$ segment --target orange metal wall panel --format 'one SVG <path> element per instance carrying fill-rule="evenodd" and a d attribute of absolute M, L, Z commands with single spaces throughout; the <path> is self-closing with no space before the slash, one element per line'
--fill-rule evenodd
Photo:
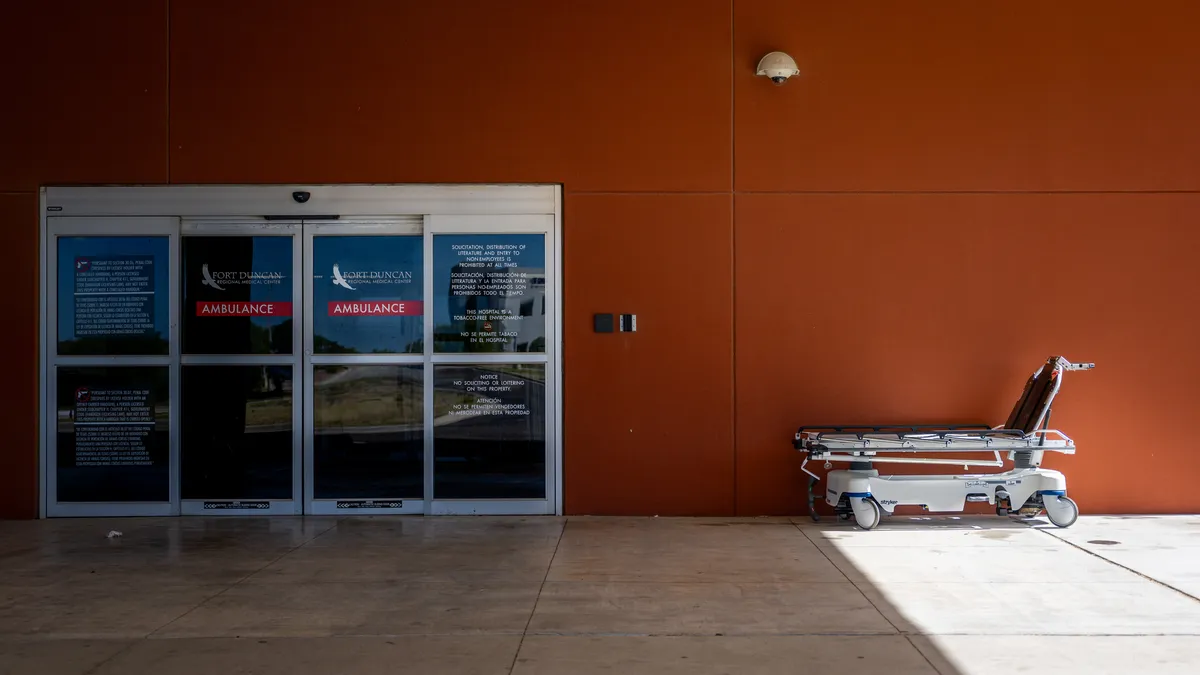
<path fill-rule="evenodd" d="M 0 333 L 0 353 L 5 354 L 6 395 L 0 409 L 0 427 L 5 430 L 4 442 L 0 447 L 0 476 L 4 480 L 0 492 L 0 518 L 31 518 L 37 516 L 38 472 L 38 363 L 39 299 L 34 289 L 38 288 L 38 253 L 39 248 L 38 201 L 36 194 L 0 193 L 0 250 L 24 254 L 7 256 L 5 266 L 5 293 L 0 294 L 0 316 L 4 316 L 8 327 Z"/>
<path fill-rule="evenodd" d="M 1159 0 L 1138 4 L 1114 0 L 981 0 L 970 2 L 954 0 L 828 2 L 821 0 L 735 0 L 736 188 L 749 191 L 939 190 L 1200 190 L 1200 86 L 1200 42 L 1194 38 L 1200 22 L 1200 4 L 1189 0 Z M 756 60 L 772 49 L 788 51 L 803 72 L 782 88 L 767 86 L 753 73 Z"/>
<path fill-rule="evenodd" d="M 0 191 L 34 191 L 43 184 L 124 182 L 129 183 L 162 183 L 167 181 L 167 0 L 129 0 L 118 3 L 90 2 L 82 0 L 28 0 L 5 4 L 0 24 L 0 64 L 4 64 L 0 112 Z"/>
<path fill-rule="evenodd" d="M 559 0 L 426 2 L 367 1 L 338 2 L 176 0 L 172 4 L 171 66 L 172 180 L 184 182 L 564 182 L 573 190 L 634 191 L 677 190 L 730 190 L 730 8 L 728 0 L 616 0 L 565 2 Z"/>
<path fill-rule="evenodd" d="M 1193 309 L 1200 278 L 1192 254 L 1199 244 L 1200 195 L 741 195 L 737 196 L 736 333 L 738 513 L 804 513 L 801 457 L 789 447 L 788 438 L 799 424 L 1003 421 L 1030 373 L 1051 354 L 1097 363 L 1096 371 L 1068 374 L 1053 413 L 1053 425 L 1077 439 L 1078 455 L 1048 455 L 1048 465 L 1066 472 L 1070 491 L 1084 512 L 1196 511 L 1200 500 L 1193 492 L 1165 489 L 1152 471 L 1129 471 L 1131 459 L 1182 475 L 1200 475 L 1200 456 L 1178 438 L 1194 414 L 1200 357 L 1193 348 L 1200 318 Z"/>
<path fill-rule="evenodd" d="M 575 514 L 726 515 L 734 512 L 733 432 L 731 196 L 726 195 L 572 195 L 563 209 L 570 223 L 564 239 L 565 341 L 564 374 L 564 466 L 566 511 Z M 593 333 L 593 313 L 635 313 L 638 319 L 635 333 Z"/>

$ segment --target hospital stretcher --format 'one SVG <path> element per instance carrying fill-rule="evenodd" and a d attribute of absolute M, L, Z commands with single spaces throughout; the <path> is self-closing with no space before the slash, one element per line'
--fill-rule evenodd
<path fill-rule="evenodd" d="M 1033 517 L 1044 511 L 1053 525 L 1068 528 L 1078 518 L 1078 507 L 1066 494 L 1066 480 L 1062 473 L 1040 467 L 1045 452 L 1075 454 L 1075 442 L 1061 431 L 1049 429 L 1050 411 L 1066 371 L 1090 370 L 1095 364 L 1075 364 L 1055 355 L 1032 374 L 1005 424 L 995 427 L 979 424 L 863 425 L 802 425 L 794 436 L 794 448 L 807 454 L 800 468 L 809 476 L 808 497 L 810 516 L 817 522 L 814 487 L 820 478 L 806 467 L 810 461 L 823 461 L 827 471 L 836 462 L 850 464 L 848 469 L 828 471 L 824 498 L 842 521 L 853 517 L 859 527 L 869 530 L 878 526 L 884 515 L 892 515 L 898 505 L 915 505 L 931 512 L 962 512 L 967 502 L 985 502 L 994 505 L 998 515 L 1018 514 Z M 933 475 L 881 475 L 872 465 L 888 463 L 962 466 L 964 471 L 973 466 L 1004 467 L 1003 452 L 1014 465 L 1006 472 Z M 991 453 L 991 459 L 950 458 L 946 454 Z"/>

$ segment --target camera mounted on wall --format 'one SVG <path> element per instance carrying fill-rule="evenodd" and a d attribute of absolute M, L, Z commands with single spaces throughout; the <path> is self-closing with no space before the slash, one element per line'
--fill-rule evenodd
<path fill-rule="evenodd" d="M 800 73 L 795 60 L 784 52 L 774 51 L 762 57 L 757 66 L 756 75 L 769 78 L 777 86 L 782 85 L 790 78 Z"/>

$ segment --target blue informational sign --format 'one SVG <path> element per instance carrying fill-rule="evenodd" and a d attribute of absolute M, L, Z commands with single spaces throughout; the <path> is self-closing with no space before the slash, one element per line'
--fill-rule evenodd
<path fill-rule="evenodd" d="M 513 234 L 473 235 L 434 235 L 434 282 L 435 352 L 545 352 L 547 299 L 545 237 L 538 234 Z"/>
<path fill-rule="evenodd" d="M 313 335 L 315 353 L 419 353 L 423 352 L 424 318 L 423 295 L 424 291 L 423 240 L 422 236 L 401 235 L 397 236 L 320 236 L 313 239 Z"/>
<path fill-rule="evenodd" d="M 65 237 L 58 239 L 58 338 L 60 354 L 95 354 L 151 355 L 168 353 L 169 323 L 169 239 L 165 237 Z"/>

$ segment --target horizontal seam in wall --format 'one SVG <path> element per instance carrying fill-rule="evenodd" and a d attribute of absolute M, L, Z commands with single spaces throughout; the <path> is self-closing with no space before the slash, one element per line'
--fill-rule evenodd
<path fill-rule="evenodd" d="M 825 195 L 991 195 L 1137 195 L 1141 194 L 1152 195 L 1183 195 L 1200 194 L 1200 190 L 846 190 L 842 191 L 830 190 L 824 191 L 810 190 L 782 190 L 778 191 L 735 191 L 734 194 L 758 195 L 783 194 Z"/>
<path fill-rule="evenodd" d="M 668 195 L 694 196 L 699 195 L 730 195 L 735 193 L 728 190 L 700 191 L 638 191 L 634 190 L 628 191 L 601 191 L 569 190 L 564 191 L 566 195 L 594 195 L 599 196 L 622 195 L 643 195 L 647 196 Z"/>
<path fill-rule="evenodd" d="M 10 196 L 33 195 L 37 195 L 39 191 L 10 191 L 0 190 L 0 196 Z"/>
<path fill-rule="evenodd" d="M 604 191 L 567 190 L 566 195 L 583 196 L 619 196 L 623 195 L 654 196 L 676 195 L 680 196 L 699 195 L 884 195 L 1193 195 L 1200 194 L 1199 190 L 850 190 L 838 191 L 834 190 L 820 191 L 814 190 L 738 191 Z"/>

